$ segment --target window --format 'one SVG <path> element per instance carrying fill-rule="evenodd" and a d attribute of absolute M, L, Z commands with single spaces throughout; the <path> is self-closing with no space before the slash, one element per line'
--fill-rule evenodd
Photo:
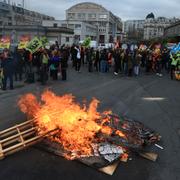
<path fill-rule="evenodd" d="M 62 24 L 62 27 L 66 27 L 67 29 L 67 24 Z"/>
<path fill-rule="evenodd" d="M 68 18 L 70 19 L 74 19 L 75 15 L 75 13 L 68 13 Z"/>
<path fill-rule="evenodd" d="M 74 29 L 74 24 L 70 24 L 69 23 L 68 28 L 73 29 Z"/>
<path fill-rule="evenodd" d="M 101 19 L 107 19 L 107 15 L 105 14 L 100 14 L 99 17 Z"/>
<path fill-rule="evenodd" d="M 75 24 L 75 29 L 81 29 L 81 24 Z"/>
<path fill-rule="evenodd" d="M 78 18 L 81 19 L 85 19 L 85 13 L 78 13 Z"/>
<path fill-rule="evenodd" d="M 59 26 L 57 25 L 59 24 L 55 23 L 54 22 L 53 27 L 57 28 Z"/>
<path fill-rule="evenodd" d="M 93 19 L 97 18 L 96 17 L 96 14 L 88 14 L 88 18 Z"/>
<path fill-rule="evenodd" d="M 69 42 L 69 37 L 66 37 L 66 42 Z"/>

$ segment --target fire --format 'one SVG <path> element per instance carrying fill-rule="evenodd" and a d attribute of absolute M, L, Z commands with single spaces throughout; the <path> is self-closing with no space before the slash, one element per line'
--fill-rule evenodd
<path fill-rule="evenodd" d="M 32 94 L 28 94 L 20 98 L 19 103 L 18 103 L 22 111 L 30 117 L 34 119 L 37 125 L 38 129 L 38 133 L 41 134 L 51 131 L 55 129 L 59 129 L 58 133 L 54 138 L 53 136 L 53 141 L 59 142 L 63 147 L 66 152 L 68 152 L 65 156 L 69 159 L 72 159 L 72 155 L 73 153 L 73 158 L 77 158 L 83 156 L 91 156 L 93 152 L 92 151 L 92 144 L 99 141 L 98 136 L 97 138 L 98 133 L 102 133 L 108 135 L 112 135 L 113 131 L 109 126 L 105 126 L 108 120 L 107 118 L 103 119 L 103 115 L 107 115 L 107 112 L 99 113 L 97 110 L 99 102 L 96 98 L 93 99 L 88 107 L 84 104 L 82 106 L 75 101 L 75 97 L 71 95 L 58 96 L 53 93 L 54 92 L 46 91 L 41 95 L 41 100 L 39 103 L 36 97 Z M 126 137 L 121 131 L 117 131 L 114 133 L 122 137 Z M 71 156 L 67 156 L 69 152 L 71 152 Z"/>
<path fill-rule="evenodd" d="M 116 135 L 119 135 L 121 137 L 126 138 L 125 134 L 118 130 L 116 131 Z"/>

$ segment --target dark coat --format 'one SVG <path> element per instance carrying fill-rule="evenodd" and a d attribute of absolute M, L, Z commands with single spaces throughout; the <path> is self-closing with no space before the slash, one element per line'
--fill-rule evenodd
<path fill-rule="evenodd" d="M 14 74 L 14 72 L 15 68 L 13 67 L 15 67 L 13 58 L 12 57 L 8 57 L 10 58 L 4 59 L 2 60 L 1 65 L 1 66 L 3 69 L 4 76 L 10 76 Z"/>

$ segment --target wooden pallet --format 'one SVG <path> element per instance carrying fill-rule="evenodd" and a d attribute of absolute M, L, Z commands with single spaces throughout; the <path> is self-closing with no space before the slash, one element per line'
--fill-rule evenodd
<path fill-rule="evenodd" d="M 34 125 L 34 121 L 32 120 L 30 120 L 25 122 L 14 126 L 10 128 L 0 132 L 0 160 L 7 156 L 24 149 L 39 142 L 40 141 L 45 137 L 52 135 L 54 131 L 49 132 L 45 134 L 39 135 L 37 135 L 37 129 Z"/>
<path fill-rule="evenodd" d="M 45 134 L 41 135 L 37 135 L 37 129 L 35 125 L 33 120 L 30 120 L 25 122 L 14 126 L 10 128 L 3 131 L 0 131 L 0 160 L 4 159 L 7 156 L 22 150 L 37 143 L 41 141 L 46 137 L 48 137 L 55 134 L 58 130 L 54 130 Z M 115 162 L 114 164 L 104 167 L 98 170 L 106 174 L 111 175 L 113 174 L 117 167 L 119 163 L 120 162 Z M 57 153 L 52 152 L 55 154 Z"/>

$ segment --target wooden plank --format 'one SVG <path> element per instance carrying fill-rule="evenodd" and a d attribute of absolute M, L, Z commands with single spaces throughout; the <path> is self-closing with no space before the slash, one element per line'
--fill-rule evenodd
<path fill-rule="evenodd" d="M 119 164 L 119 162 L 115 162 L 115 163 L 106 167 L 101 168 L 98 170 L 104 173 L 109 175 L 113 175 Z"/>
<path fill-rule="evenodd" d="M 32 131 L 33 131 L 37 128 L 34 128 L 36 127 L 32 128 L 23 132 L 19 132 L 21 131 L 18 129 L 17 130 L 18 134 L 14 135 L 0 141 L 1 144 L 3 144 L 3 143 L 18 137 L 20 137 L 20 136 Z"/>
<path fill-rule="evenodd" d="M 80 158 L 75 160 L 79 162 L 80 162 L 85 165 L 92 168 L 104 173 L 108 175 L 113 175 L 113 174 L 117 168 L 120 161 L 117 158 L 117 161 L 111 164 L 107 164 L 107 161 L 104 165 L 104 160 L 101 159 L 101 157 L 89 157 L 85 158 Z M 44 139 L 41 143 L 36 146 L 38 149 L 47 151 L 48 152 L 52 153 L 60 157 L 63 157 L 64 159 L 64 151 L 59 143 L 49 141 L 48 139 Z M 103 168 L 98 168 L 101 167 Z"/>
<path fill-rule="evenodd" d="M 0 135 L 0 139 L 2 139 L 8 137 L 17 133 L 17 129 L 12 128 L 14 129 L 11 130 L 6 132 L 4 132 Z M 21 131 L 26 130 L 30 128 L 34 127 L 33 124 L 29 123 L 30 124 L 26 124 L 22 126 L 18 127 Z"/>
<path fill-rule="evenodd" d="M 140 156 L 154 162 L 157 160 L 158 156 L 158 154 L 150 152 L 142 152 L 144 153 L 139 153 Z"/>
<path fill-rule="evenodd" d="M 0 159 L 1 161 L 4 157 L 2 146 L 0 143 Z"/>
<path fill-rule="evenodd" d="M 2 150 L 2 154 L 3 152 L 4 156 L 7 156 L 8 154 L 12 154 L 19 151 L 20 150 L 24 149 L 26 146 L 29 146 L 29 144 L 35 144 L 40 141 L 44 138 L 48 136 L 50 136 L 58 130 L 56 129 L 54 130 L 53 130 L 47 133 L 33 137 L 27 140 L 24 140 L 24 142 L 20 142 L 14 145 L 9 147 Z"/>
<path fill-rule="evenodd" d="M 14 139 L 4 143 L 3 144 L 2 146 L 4 147 L 16 142 L 20 142 L 20 140 L 21 142 L 20 137 L 18 137 Z M 37 132 L 34 131 L 30 131 L 32 132 L 27 133 L 23 135 L 22 134 L 23 138 L 27 138 L 27 137 L 31 136 Z"/>
<path fill-rule="evenodd" d="M 0 136 L 8 132 L 12 132 L 12 130 L 16 130 L 17 127 L 21 127 L 29 124 L 34 122 L 34 120 L 30 120 L 28 121 L 27 121 L 23 123 L 19 124 L 7 129 L 2 131 L 0 131 Z"/>
<path fill-rule="evenodd" d="M 17 128 L 18 134 L 21 140 L 21 141 L 24 145 L 25 147 L 24 139 L 22 135 L 24 132 L 22 134 L 18 127 Z M 35 129 L 35 128 L 34 127 L 34 129 Z"/>

